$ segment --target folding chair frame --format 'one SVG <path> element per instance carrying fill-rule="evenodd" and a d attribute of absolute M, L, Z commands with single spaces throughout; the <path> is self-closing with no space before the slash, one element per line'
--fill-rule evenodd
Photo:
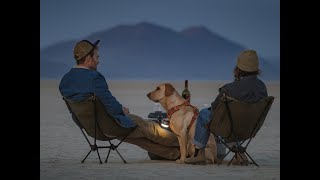
<path fill-rule="evenodd" d="M 228 166 L 229 166 L 236 156 L 237 155 L 239 155 L 243 162 L 248 166 L 248 164 L 244 159 L 241 154 L 244 153 L 248 156 L 255 165 L 259 167 L 259 166 L 246 151 L 247 147 L 249 144 L 252 138 L 252 137 L 247 141 L 241 141 L 243 142 L 237 141 L 236 141 L 235 145 L 231 146 L 224 142 L 223 138 L 222 138 L 216 134 L 210 129 L 209 129 L 219 141 L 223 143 L 228 149 L 228 151 L 224 156 L 218 163 L 218 165 L 220 165 L 227 155 L 231 152 L 235 153 L 234 154 L 231 160 L 229 161 Z M 243 146 L 241 145 L 245 142 L 247 142 L 245 146 Z"/>
<path fill-rule="evenodd" d="M 233 146 L 229 146 L 224 140 L 223 137 L 222 137 L 213 131 L 207 125 L 207 127 L 214 136 L 219 140 L 228 148 L 228 152 L 225 155 L 218 163 L 219 166 L 221 163 L 230 152 L 231 152 L 235 153 L 230 161 L 229 160 L 228 167 L 238 154 L 242 161 L 247 167 L 248 165 L 248 164 L 244 159 L 241 154 L 245 153 L 256 166 L 259 167 L 259 166 L 246 151 L 247 148 L 252 139 L 259 129 L 257 128 L 261 126 L 264 121 L 264 118 L 260 118 L 267 114 L 273 102 L 274 98 L 272 96 L 272 100 L 267 103 L 266 107 L 263 112 L 260 116 L 259 120 L 255 126 L 255 127 L 251 133 L 250 138 L 241 142 L 237 140 Z M 231 133 L 238 139 L 236 135 L 232 132 L 234 132 L 233 121 L 231 114 L 230 108 L 229 107 L 229 103 L 235 99 L 233 99 L 224 95 L 222 98 L 227 111 L 228 119 L 230 120 L 231 126 Z M 243 143 L 247 142 L 244 146 L 241 144 L 245 144 Z"/>
<path fill-rule="evenodd" d="M 72 110 L 69 104 L 67 99 L 64 96 L 63 98 L 69 110 L 72 115 L 72 118 L 79 127 L 81 131 L 84 136 L 90 147 L 90 150 L 85 157 L 81 162 L 82 163 L 83 163 L 92 151 L 97 151 L 97 153 L 99 160 L 100 164 L 102 164 L 101 157 L 100 159 L 99 149 L 106 148 L 108 148 L 109 149 L 108 154 L 104 162 L 105 163 L 107 163 L 109 156 L 111 150 L 115 150 L 120 157 L 124 163 L 127 163 L 117 149 L 117 148 L 135 128 L 132 128 L 132 131 L 130 131 L 127 135 L 123 137 L 119 143 L 115 145 L 110 141 L 116 138 L 116 137 L 111 138 L 104 135 L 105 138 L 108 139 L 110 145 L 108 146 L 98 146 L 97 143 L 97 138 L 96 138 L 98 129 L 101 133 L 102 132 L 97 119 L 96 99 L 96 98 L 93 94 L 93 98 L 89 99 L 88 101 L 93 104 L 94 110 L 94 116 L 95 125 L 94 132 L 95 136 L 93 138 L 93 143 L 90 142 L 86 134 L 83 129 L 85 129 L 81 123 L 80 122 L 78 118 Z"/>

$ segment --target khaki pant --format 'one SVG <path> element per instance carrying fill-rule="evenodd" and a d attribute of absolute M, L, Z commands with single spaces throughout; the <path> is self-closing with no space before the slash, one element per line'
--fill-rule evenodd
<path fill-rule="evenodd" d="M 152 153 L 165 158 L 173 160 L 177 159 L 180 155 L 179 146 L 178 140 L 175 134 L 171 132 L 160 127 L 160 125 L 155 122 L 151 120 L 145 120 L 138 116 L 131 114 L 126 115 L 131 118 L 135 123 L 138 127 L 123 141 L 129 143 L 130 143 L 138 146 Z"/>

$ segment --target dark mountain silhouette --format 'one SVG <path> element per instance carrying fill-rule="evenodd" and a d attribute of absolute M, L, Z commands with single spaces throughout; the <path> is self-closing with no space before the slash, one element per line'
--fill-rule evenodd
<path fill-rule="evenodd" d="M 188 28 L 180 32 L 177 32 L 169 28 L 145 22 L 132 25 L 121 25 L 102 31 L 94 33 L 84 38 L 93 41 L 100 39 L 99 50 L 100 58 L 99 71 L 109 79 L 183 79 L 224 80 L 232 80 L 232 71 L 235 64 L 238 53 L 246 48 L 214 33 L 202 26 L 197 26 Z M 73 48 L 77 40 L 72 40 L 55 44 L 40 50 L 40 78 L 49 78 L 60 79 L 75 63 L 73 56 Z M 262 79 L 269 80 L 280 80 L 279 63 L 270 63 L 260 56 L 260 64 L 263 71 Z"/>

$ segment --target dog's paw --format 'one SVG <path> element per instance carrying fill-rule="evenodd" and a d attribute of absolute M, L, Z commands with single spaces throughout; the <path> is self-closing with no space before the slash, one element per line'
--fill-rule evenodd
<path fill-rule="evenodd" d="M 180 164 L 184 164 L 185 163 L 184 160 L 178 159 L 177 158 L 176 163 Z"/>

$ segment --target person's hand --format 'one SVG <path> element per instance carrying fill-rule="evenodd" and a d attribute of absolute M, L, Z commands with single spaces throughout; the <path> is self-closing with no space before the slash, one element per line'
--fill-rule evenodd
<path fill-rule="evenodd" d="M 123 112 L 125 115 L 130 113 L 129 109 L 125 107 L 122 107 Z"/>

